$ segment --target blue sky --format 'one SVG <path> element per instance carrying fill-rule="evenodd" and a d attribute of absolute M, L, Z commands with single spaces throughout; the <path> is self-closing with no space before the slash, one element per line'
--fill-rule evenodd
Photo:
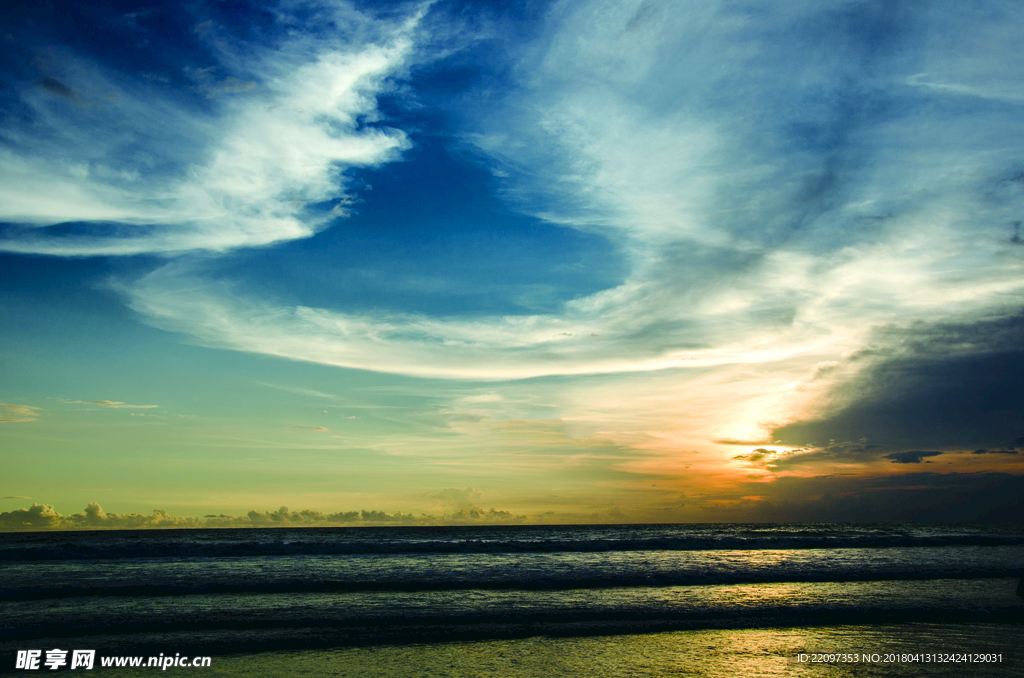
<path fill-rule="evenodd" d="M 444 520 L 593 521 L 806 519 L 826 512 L 855 521 L 882 505 L 896 518 L 1003 519 L 1020 480 L 1022 335 L 1024 183 L 1020 30 L 1024 11 L 1008 3 L 714 2 L 693 5 L 645 1 L 566 3 L 367 2 L 14 4 L 5 9 L 0 99 L 0 434 L 9 463 L 0 510 L 18 525 L 33 502 L 64 516 L 94 501 L 122 515 L 160 508 L 178 516 L 243 515 L 251 509 L 370 510 Z"/>

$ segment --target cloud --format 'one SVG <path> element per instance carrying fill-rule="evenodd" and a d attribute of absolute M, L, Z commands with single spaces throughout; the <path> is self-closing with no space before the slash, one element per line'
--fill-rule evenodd
<path fill-rule="evenodd" d="M 780 453 L 777 451 L 763 448 L 759 448 L 748 454 L 735 456 L 734 459 L 754 462 L 758 462 L 775 456 Z"/>
<path fill-rule="evenodd" d="M 683 497 L 677 493 L 661 494 L 657 503 L 607 504 L 595 513 L 579 514 L 549 511 L 534 516 L 475 506 L 458 506 L 438 512 L 416 514 L 363 509 L 333 512 L 310 510 L 253 510 L 243 515 L 211 514 L 201 517 L 173 516 L 159 509 L 149 514 L 108 512 L 91 502 L 83 512 L 62 516 L 51 505 L 43 504 L 0 513 L 0 531 L 23 531 L 57 529 L 104 529 L 294 527 L 330 526 L 541 524 L 569 520 L 598 523 L 630 521 L 657 522 L 866 522 L 1019 523 L 1024 507 L 1024 475 L 1005 473 L 937 473 L 916 471 L 891 475 L 840 474 L 780 477 L 773 482 L 745 482 L 723 491 L 706 488 Z"/>
<path fill-rule="evenodd" d="M 924 458 L 938 456 L 942 454 L 940 451 L 907 451 L 903 452 L 897 452 L 884 455 L 884 458 L 892 460 L 892 463 L 905 464 L 921 464 Z"/>
<path fill-rule="evenodd" d="M 460 507 L 475 507 L 483 496 L 483 492 L 470 487 L 464 488 L 445 488 L 438 492 L 432 493 L 430 496 L 443 502 L 456 505 Z"/>
<path fill-rule="evenodd" d="M 907 78 L 907 84 L 917 87 L 927 88 L 945 94 L 976 97 L 1011 102 L 1017 102 L 1024 101 L 1024 89 L 1017 83 L 1003 83 L 992 86 L 984 86 L 980 87 L 955 83 L 931 82 L 927 81 L 928 74 L 922 73 Z"/>
<path fill-rule="evenodd" d="M 234 77 L 228 77 L 218 80 L 214 72 L 216 67 L 208 67 L 206 68 L 186 68 L 186 73 L 196 84 L 197 89 L 208 98 L 213 98 L 226 94 L 233 94 L 245 92 L 254 89 L 259 85 L 254 81 L 243 81 Z"/>
<path fill-rule="evenodd" d="M 1016 455 L 1022 450 L 1024 450 L 1024 437 L 1019 437 L 1012 440 L 1001 443 L 997 446 L 1001 449 L 976 449 L 971 453 L 975 455 L 991 454 Z"/>
<path fill-rule="evenodd" d="M 491 403 L 502 401 L 503 397 L 501 395 L 494 393 L 488 393 L 463 397 L 461 402 L 468 404 Z"/>
<path fill-rule="evenodd" d="M 504 316 L 461 320 L 392 312 L 344 313 L 302 306 L 286 307 L 245 299 L 226 283 L 200 280 L 186 264 L 172 263 L 130 285 L 116 286 L 130 305 L 151 324 L 164 329 L 188 333 L 208 345 L 339 366 L 429 377 L 480 379 L 521 379 L 554 374 L 584 374 L 644 371 L 784 360 L 807 350 L 807 338 L 793 331 L 785 320 L 758 313 L 761 328 L 730 334 L 717 316 L 705 320 L 686 303 L 670 304 L 667 290 L 630 290 L 624 299 L 605 304 L 592 297 L 571 302 L 563 315 Z M 777 342 L 767 342 L 763 333 L 778 329 Z M 828 343 L 829 337 L 815 337 L 811 343 Z"/>
<path fill-rule="evenodd" d="M 35 504 L 30 508 L 0 513 L 0 531 L 13 531 L 89 529 L 213 528 L 236 527 L 282 527 L 344 525 L 448 525 L 471 524 L 517 524 L 525 521 L 526 517 L 505 511 L 468 506 L 459 507 L 443 513 L 414 515 L 400 512 L 388 513 L 376 510 L 358 510 L 327 513 L 306 509 L 292 512 L 286 506 L 274 511 L 252 510 L 242 516 L 223 514 L 210 514 L 203 517 L 173 516 L 164 510 L 156 509 L 150 514 L 105 512 L 99 504 L 92 502 L 82 512 L 63 516 L 47 504 Z"/>
<path fill-rule="evenodd" d="M 872 354 L 855 359 L 862 366 L 856 374 L 833 387 L 828 396 L 829 408 L 817 417 L 798 420 L 774 429 L 772 436 L 789 444 L 811 444 L 828 438 L 843 439 L 865 437 L 890 447 L 930 446 L 957 449 L 1017 448 L 1006 440 L 1018 437 L 1024 429 L 1024 396 L 1017 387 L 1024 374 L 1024 316 L 1015 316 L 966 322 L 917 323 L 880 327 L 869 339 L 874 347 Z"/>
<path fill-rule="evenodd" d="M 162 527 L 200 527 L 199 521 L 193 518 L 177 518 L 169 516 L 166 511 L 156 510 L 150 515 L 131 513 L 126 514 L 106 513 L 97 503 L 90 503 L 82 513 L 63 515 L 55 511 L 51 504 L 33 504 L 31 508 L 0 513 L 0 530 L 9 531 L 48 529 L 86 529 L 105 528 L 132 529 Z"/>
<path fill-rule="evenodd" d="M 33 504 L 30 509 L 19 509 L 8 512 L 0 512 L 0 529 L 7 531 L 47 529 L 59 529 L 62 523 L 62 516 L 55 511 L 52 505 Z"/>
<path fill-rule="evenodd" d="M 1008 255 L 1007 214 L 1024 207 L 1024 197 L 1006 188 L 994 204 L 991 181 L 1019 161 L 1019 118 L 996 106 L 968 117 L 920 100 L 920 91 L 905 84 L 922 62 L 940 53 L 922 34 L 959 35 L 959 20 L 906 7 L 791 5 L 753 16 L 747 8 L 727 4 L 663 6 L 657 22 L 633 20 L 645 14 L 637 3 L 559 4 L 546 14 L 532 41 L 504 41 L 501 21 L 480 31 L 482 64 L 501 62 L 502 80 L 489 81 L 487 96 L 472 88 L 450 103 L 464 153 L 492 173 L 506 203 L 549 224 L 602 234 L 623 254 L 631 268 L 621 285 L 565 302 L 555 313 L 456 318 L 378 309 L 356 312 L 253 300 L 233 286 L 182 265 L 167 267 L 121 289 L 132 307 L 154 326 L 189 334 L 208 345 L 338 366 L 431 377 L 493 380 L 805 361 L 810 383 L 842 378 L 841 354 L 865 348 L 873 329 L 902 317 L 906 323 L 974 319 L 1024 304 L 1024 262 Z M 993 59 L 977 68 L 1012 79 L 1021 69 L 1011 58 L 986 52 Z M 997 31 L 1000 21 L 972 14 L 981 31 Z M 432 26 L 448 19 L 438 7 Z M 977 135 L 979 123 L 999 133 Z"/>
<path fill-rule="evenodd" d="M 263 382 L 256 382 L 263 386 L 274 389 L 311 397 L 333 400 L 337 400 L 339 396 L 319 391 L 301 387 L 286 386 Z"/>
<path fill-rule="evenodd" d="M 0 403 L 0 423 L 30 422 L 38 420 L 38 413 L 41 408 L 31 406 Z"/>
<path fill-rule="evenodd" d="M 1024 89 L 1012 62 L 1020 57 L 1021 51 L 1013 36 L 1022 17 L 1019 7 L 1010 8 L 987 20 L 985 7 L 979 6 L 962 13 L 955 13 L 938 21 L 940 25 L 948 21 L 961 21 L 972 25 L 972 35 L 966 36 L 950 32 L 942 38 L 942 49 L 932 50 L 928 59 L 921 62 L 922 71 L 911 74 L 903 81 L 909 86 L 923 90 L 933 97 L 958 97 L 1014 103 L 1024 100 Z"/>
<path fill-rule="evenodd" d="M 1024 476 L 1004 473 L 936 473 L 912 472 L 887 476 L 834 474 L 809 477 L 792 476 L 782 477 L 771 483 L 757 482 L 743 483 L 726 494 L 710 494 L 691 500 L 686 507 L 677 509 L 675 515 L 691 520 L 778 522 L 868 522 L 1019 523 L 1024 507 Z"/>
<path fill-rule="evenodd" d="M 69 404 L 83 404 L 96 405 L 107 408 L 116 409 L 147 409 L 158 408 L 158 405 L 139 405 L 127 404 L 123 402 L 106 400 L 86 401 L 75 401 L 61 400 L 61 402 Z"/>
<path fill-rule="evenodd" d="M 821 447 L 811 446 L 789 449 L 781 448 L 776 450 L 760 448 L 746 455 L 736 455 L 734 459 L 749 462 L 774 472 L 793 471 L 811 468 L 834 468 L 838 465 L 854 464 L 856 465 L 869 464 L 878 459 L 883 450 L 880 445 L 868 443 L 867 438 L 855 442 L 851 441 L 837 442 L 833 440 Z"/>
<path fill-rule="evenodd" d="M 4 496 L 3 499 L 31 499 L 31 497 L 25 496 Z"/>
<path fill-rule="evenodd" d="M 14 89 L 27 113 L 4 133 L 9 142 L 0 151 L 0 221 L 9 222 L 0 232 L 0 251 L 68 256 L 180 253 L 196 250 L 222 251 L 308 237 L 326 226 L 334 216 L 322 204 L 348 201 L 346 170 L 394 161 L 409 144 L 405 134 L 381 123 L 375 99 L 406 61 L 418 15 L 391 20 L 370 18 L 344 3 L 314 3 L 315 12 L 285 3 L 278 8 L 281 23 L 299 21 L 291 12 L 306 12 L 303 30 L 290 31 L 288 39 L 244 46 L 244 54 L 234 53 L 228 40 L 216 43 L 222 63 L 189 71 L 205 98 L 233 94 L 211 109 L 188 102 L 169 84 L 128 80 L 64 48 L 54 49 L 47 61 L 63 75 L 44 78 L 39 86 Z M 95 114 L 70 116 L 39 95 L 67 98 L 80 91 L 105 92 Z"/>

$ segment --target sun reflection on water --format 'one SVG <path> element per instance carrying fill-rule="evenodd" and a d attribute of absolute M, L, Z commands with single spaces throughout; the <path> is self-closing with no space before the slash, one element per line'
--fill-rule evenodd
<path fill-rule="evenodd" d="M 1013 665 L 886 664 L 854 663 L 825 665 L 796 662 L 798 653 L 1002 652 L 1009 659 L 1024 640 L 1024 630 L 1018 625 L 971 625 L 910 624 L 904 625 L 766 629 L 715 629 L 645 634 L 564 638 L 536 637 L 524 639 L 350 648 L 322 651 L 296 651 L 214 658 L 212 667 L 203 671 L 204 676 L 242 677 L 303 675 L 372 678 L 434 676 L 453 678 L 601 677 L 618 678 L 686 676 L 699 677 L 762 678 L 785 676 L 939 676 L 957 672 L 973 676 L 1007 677 L 1019 675 Z M 104 674 L 113 677 L 126 675 L 115 671 Z"/>

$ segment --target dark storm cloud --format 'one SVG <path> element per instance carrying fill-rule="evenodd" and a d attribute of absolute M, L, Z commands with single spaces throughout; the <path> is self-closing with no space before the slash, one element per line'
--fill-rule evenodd
<path fill-rule="evenodd" d="M 717 507 L 703 517 L 715 520 L 801 522 L 980 522 L 1015 523 L 1024 521 L 1024 476 L 1004 473 L 924 473 L 917 472 L 881 477 L 859 477 L 836 475 L 812 477 L 782 477 L 771 483 L 749 483 L 740 487 L 732 497 L 737 504 Z M 757 495 L 760 499 L 752 499 L 743 495 Z"/>
<path fill-rule="evenodd" d="M 734 459 L 758 462 L 777 454 L 775 451 L 763 448 L 759 448 L 746 455 L 738 455 L 734 457 Z"/>
<path fill-rule="evenodd" d="M 975 455 L 994 454 L 1017 455 L 1019 451 L 1024 450 L 1024 437 L 1019 437 L 1010 441 L 1004 442 L 997 445 L 998 449 L 976 449 L 971 453 Z"/>
<path fill-rule="evenodd" d="M 891 328 L 877 334 L 875 348 L 852 359 L 871 361 L 852 381 L 837 388 L 831 396 L 843 405 L 821 419 L 798 421 L 775 429 L 772 437 L 794 445 L 814 445 L 830 439 L 853 440 L 865 437 L 888 448 L 928 446 L 943 449 L 1013 448 L 1003 442 L 1024 432 L 1024 391 L 1019 387 L 1024 375 L 1024 318 L 1017 316 L 966 324 L 917 324 L 901 329 Z"/>
<path fill-rule="evenodd" d="M 892 463 L 907 464 L 915 463 L 920 464 L 924 458 L 938 456 L 943 453 L 936 451 L 905 451 L 903 452 L 897 452 L 884 455 L 884 458 L 892 460 Z"/>
<path fill-rule="evenodd" d="M 811 447 L 794 450 L 790 452 L 777 452 L 762 448 L 754 450 L 750 455 L 737 455 L 734 459 L 752 462 L 772 471 L 782 471 L 817 466 L 830 467 L 836 463 L 869 462 L 876 460 L 882 452 L 879 445 L 869 444 L 866 438 L 855 442 L 851 441 L 839 442 L 832 440 L 820 447 Z"/>

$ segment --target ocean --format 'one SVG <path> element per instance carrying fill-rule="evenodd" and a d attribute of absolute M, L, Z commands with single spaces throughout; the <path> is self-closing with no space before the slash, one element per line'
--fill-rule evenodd
<path fill-rule="evenodd" d="M 675 525 L 316 528 L 0 533 L 0 673 L 48 672 L 47 650 L 66 651 L 65 664 L 55 655 L 56 670 L 70 670 L 71 651 L 95 650 L 94 671 L 108 675 L 142 675 L 156 670 L 212 676 L 580 676 L 847 675 L 1020 675 L 1024 668 L 1015 664 L 1024 644 L 1024 604 L 1015 593 L 1024 563 L 1024 526 L 852 524 Z M 181 657 L 210 657 L 208 666 L 176 666 Z M 30 651 L 38 651 L 38 669 L 22 668 Z M 101 665 L 141 657 L 143 667 Z M 147 667 L 150 656 L 171 666 Z"/>

